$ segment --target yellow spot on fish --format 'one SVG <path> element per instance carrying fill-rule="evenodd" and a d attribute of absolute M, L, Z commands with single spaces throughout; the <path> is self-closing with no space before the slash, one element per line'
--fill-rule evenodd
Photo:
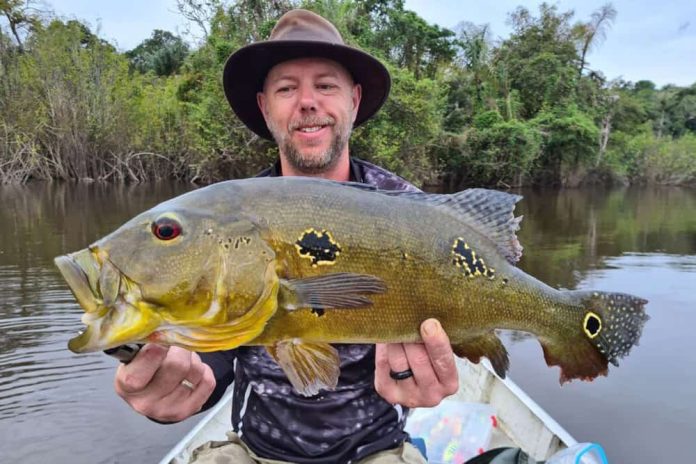
<path fill-rule="evenodd" d="M 593 312 L 588 312 L 585 316 L 583 323 L 583 329 L 586 334 L 590 339 L 594 339 L 601 332 L 602 328 L 602 322 L 600 316 Z"/>
<path fill-rule="evenodd" d="M 304 231 L 295 243 L 295 247 L 300 257 L 310 259 L 312 267 L 316 267 L 319 265 L 334 265 L 341 252 L 341 248 L 329 231 L 310 228 Z"/>

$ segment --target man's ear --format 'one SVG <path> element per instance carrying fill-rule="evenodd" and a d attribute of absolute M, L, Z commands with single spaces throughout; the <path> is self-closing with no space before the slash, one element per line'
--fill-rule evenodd
<path fill-rule="evenodd" d="M 353 87 L 351 96 L 353 105 L 353 122 L 355 122 L 360 104 L 362 96 L 362 88 L 360 84 L 355 84 Z"/>
<path fill-rule="evenodd" d="M 262 92 L 257 92 L 256 96 L 257 98 L 257 104 L 264 118 L 265 120 L 266 118 L 266 103 L 265 94 Z"/>

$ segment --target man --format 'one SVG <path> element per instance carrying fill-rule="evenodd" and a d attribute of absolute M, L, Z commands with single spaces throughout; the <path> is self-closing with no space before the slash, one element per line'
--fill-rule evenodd
<path fill-rule="evenodd" d="M 175 347 L 145 346 L 130 364 L 119 366 L 115 381 L 116 392 L 135 410 L 159 422 L 180 421 L 217 402 L 229 384 L 235 381 L 231 441 L 203 447 L 197 454 L 198 461 L 243 463 L 266 462 L 331 463 L 354 462 L 425 462 L 403 431 L 407 407 L 431 407 L 458 389 L 458 377 L 448 338 L 436 320 L 427 320 L 420 329 L 425 344 L 337 345 L 341 359 L 341 375 L 336 389 L 308 398 L 295 394 L 283 373 L 262 347 L 241 347 L 235 350 L 198 355 Z M 225 94 L 238 117 L 259 136 L 275 140 L 279 147 L 280 161 L 261 175 L 293 175 L 316 176 L 334 180 L 363 182 L 390 189 L 415 189 L 404 180 L 380 168 L 349 156 L 349 139 L 352 128 L 366 121 L 381 107 L 388 94 L 391 78 L 381 62 L 364 52 L 344 45 L 336 28 L 320 16 L 305 10 L 293 10 L 280 19 L 268 41 L 252 44 L 233 53 L 224 67 Z"/>

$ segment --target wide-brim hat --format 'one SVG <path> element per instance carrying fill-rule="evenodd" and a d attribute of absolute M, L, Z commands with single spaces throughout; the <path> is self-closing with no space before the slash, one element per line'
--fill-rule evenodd
<path fill-rule="evenodd" d="M 330 59 L 344 66 L 356 82 L 362 85 L 362 97 L 354 125 L 358 126 L 375 114 L 384 103 L 389 93 L 391 81 L 388 71 L 382 63 L 366 52 L 346 45 L 337 29 L 326 19 L 310 11 L 299 9 L 294 9 L 282 16 L 273 29 L 268 40 L 251 44 L 236 51 L 228 58 L 223 71 L 223 85 L 225 94 L 233 110 L 243 123 L 261 137 L 273 140 L 257 103 L 257 92 L 261 91 L 267 74 L 273 66 L 281 62 L 297 58 L 318 57 Z"/>

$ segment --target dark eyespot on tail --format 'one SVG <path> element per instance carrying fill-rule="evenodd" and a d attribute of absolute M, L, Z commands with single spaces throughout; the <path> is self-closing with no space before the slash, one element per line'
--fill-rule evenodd
<path fill-rule="evenodd" d="M 606 375 L 608 363 L 619 366 L 619 359 L 628 355 L 634 345 L 638 345 L 645 323 L 649 318 L 645 311 L 646 300 L 628 294 L 586 291 L 569 292 L 580 306 L 578 310 L 577 327 L 572 328 L 565 338 L 560 340 L 541 340 L 547 364 L 561 366 L 561 383 L 577 378 L 590 381 L 599 375 Z"/>
<path fill-rule="evenodd" d="M 584 330 L 588 337 L 602 354 L 614 365 L 618 367 L 618 359 L 628 355 L 633 346 L 638 344 L 645 323 L 649 318 L 645 311 L 646 300 L 626 294 L 597 292 L 589 292 L 585 299 L 586 305 L 589 309 L 584 319 L 585 323 Z"/>

